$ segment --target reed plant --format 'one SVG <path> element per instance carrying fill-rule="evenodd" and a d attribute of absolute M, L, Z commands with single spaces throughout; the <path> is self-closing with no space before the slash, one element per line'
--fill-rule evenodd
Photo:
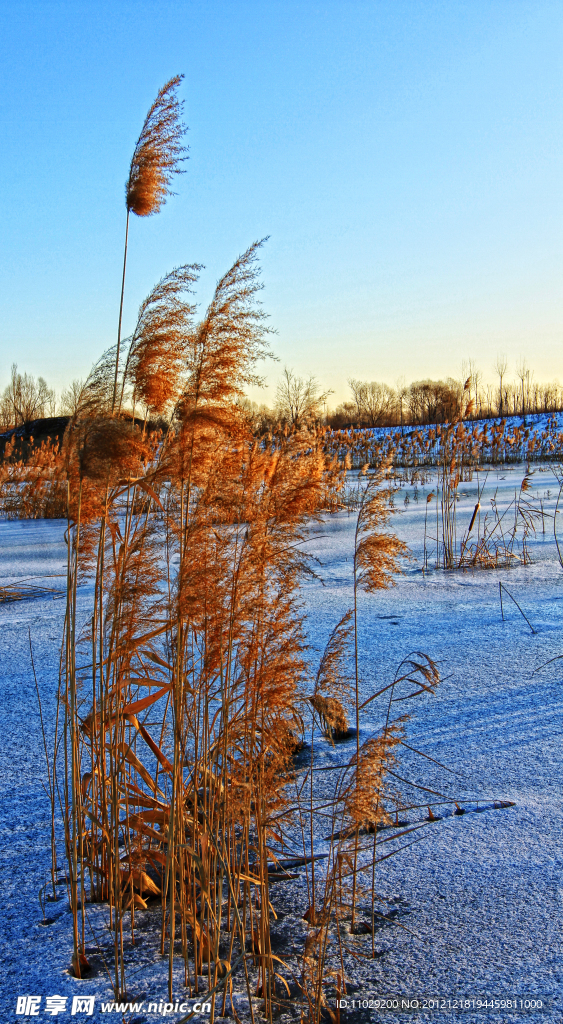
<path fill-rule="evenodd" d="M 297 819 L 307 828 L 312 930 L 306 939 L 300 985 L 307 1017 L 316 1022 L 326 1001 L 327 972 L 309 963 L 325 964 L 329 923 L 351 911 L 353 931 L 365 872 L 361 834 L 388 820 L 386 780 L 398 741 L 397 723 L 388 720 L 379 738 L 360 742 L 361 691 L 358 649 L 358 594 L 390 585 L 405 547 L 388 529 L 390 491 L 382 486 L 389 467 L 363 478 L 354 545 L 354 606 L 335 627 L 317 673 L 312 697 L 299 585 L 310 568 L 303 544 L 312 520 L 324 514 L 334 477 L 317 430 L 282 432 L 259 444 L 238 399 L 248 382 L 257 380 L 256 364 L 268 351 L 267 326 L 256 300 L 259 287 L 256 242 L 220 281 L 204 318 L 197 323 L 189 294 L 198 268 L 181 268 L 162 280 L 143 305 L 126 356 L 118 390 L 146 415 L 127 420 L 112 409 L 113 365 L 111 353 L 97 363 L 85 388 L 86 400 L 69 425 L 63 452 L 68 500 L 68 579 L 61 700 L 64 745 L 63 804 L 74 939 L 73 970 L 80 977 L 86 969 L 85 914 L 88 900 L 107 903 L 114 950 L 113 983 L 117 998 L 128 993 L 124 935 L 135 936 L 137 915 L 160 903 L 160 949 L 168 958 L 169 999 L 173 991 L 177 958 L 189 993 L 212 992 L 213 1013 L 223 1011 L 234 971 L 242 971 L 251 1008 L 257 996 L 268 1018 L 288 987 L 288 969 L 272 949 L 271 868 L 293 844 Z M 330 856 L 330 871 L 315 875 L 315 820 L 317 811 L 312 762 L 308 796 L 291 801 L 294 763 L 307 705 L 334 739 L 346 732 L 350 713 L 355 723 L 355 752 L 329 802 L 343 837 Z M 80 581 L 93 578 L 92 604 L 86 629 L 79 630 L 77 604 Z M 166 425 L 155 433 L 146 428 L 148 415 L 166 413 Z M 350 656 L 355 669 L 349 677 L 342 666 Z"/>
<path fill-rule="evenodd" d="M 134 944 L 140 914 L 158 922 L 160 953 L 167 957 L 169 1000 L 181 971 L 188 994 L 210 993 L 212 1019 L 225 1013 L 234 978 L 245 986 L 251 1020 L 257 1005 L 269 1021 L 296 983 L 302 1019 L 317 1023 L 328 1009 L 326 992 L 334 982 L 343 991 L 361 904 L 368 903 L 374 944 L 375 866 L 391 854 L 379 853 L 379 835 L 401 803 L 392 780 L 404 735 L 405 716 L 394 717 L 394 703 L 436 690 L 437 667 L 424 655 L 410 658 L 394 680 L 366 698 L 359 651 L 360 592 L 374 593 L 391 585 L 406 548 L 389 529 L 393 492 L 386 484 L 393 456 L 380 457 L 374 473 L 366 454 L 353 505 L 357 515 L 353 552 L 353 606 L 334 627 L 316 672 L 310 662 L 300 587 L 312 570 L 304 544 L 313 521 L 343 507 L 346 474 L 353 459 L 328 454 L 326 432 L 314 426 L 279 430 L 257 440 L 242 401 L 246 387 L 260 382 L 258 363 L 270 354 L 267 320 L 259 302 L 259 241 L 250 246 L 219 281 L 205 314 L 198 320 L 192 293 L 200 267 L 194 263 L 174 269 L 158 283 L 140 307 L 135 330 L 123 344 L 121 330 L 127 248 L 126 238 L 117 344 L 97 361 L 82 391 L 60 448 L 41 447 L 26 465 L 8 457 L 1 472 L 4 502 L 16 515 L 65 509 L 68 576 L 54 761 L 47 760 L 51 806 L 60 798 L 73 930 L 72 970 L 78 978 L 89 972 L 86 945 L 88 903 L 106 904 L 113 945 L 112 983 L 116 999 L 128 996 L 127 940 Z M 163 88 L 149 111 L 131 163 L 126 195 L 127 215 L 149 216 L 162 206 L 185 152 L 176 77 Z M 271 887 L 291 861 L 301 830 L 309 906 L 303 908 L 307 926 L 299 975 L 273 948 Z M 314 756 L 318 723 L 332 742 L 346 737 L 352 720 L 355 741 L 323 797 Z M 387 702 L 379 733 L 361 734 L 376 697 Z M 311 731 L 311 757 L 303 778 L 294 759 L 308 725 Z M 329 851 L 321 858 L 317 848 L 318 820 L 330 821 Z M 328 949 L 334 936 L 340 965 L 335 969 Z"/>

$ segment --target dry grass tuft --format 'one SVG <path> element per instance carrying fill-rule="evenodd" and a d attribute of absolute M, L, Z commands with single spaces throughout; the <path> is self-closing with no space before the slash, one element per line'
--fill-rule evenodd
<path fill-rule="evenodd" d="M 348 718 L 345 710 L 340 702 L 334 697 L 328 697 L 318 694 L 309 699 L 318 716 L 327 736 L 332 740 L 341 739 L 348 734 Z"/>

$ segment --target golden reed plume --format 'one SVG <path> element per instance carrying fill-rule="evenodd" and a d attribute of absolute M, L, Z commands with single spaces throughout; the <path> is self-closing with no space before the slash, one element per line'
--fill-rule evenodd
<path fill-rule="evenodd" d="M 178 74 L 162 87 L 147 114 L 132 157 L 126 188 L 126 210 L 140 216 L 149 216 L 159 211 L 171 193 L 170 184 L 173 175 L 183 171 L 178 164 L 187 159 L 187 148 L 181 143 L 187 129 L 180 119 L 184 101 L 179 101 L 176 92 L 183 76 Z"/>
<path fill-rule="evenodd" d="M 182 173 L 181 162 L 187 159 L 187 148 L 181 142 L 188 128 L 180 121 L 183 101 L 178 100 L 177 91 L 183 76 L 177 75 L 168 81 L 160 90 L 148 112 L 134 150 L 126 186 L 126 203 L 127 213 L 121 293 L 112 404 L 112 413 L 116 406 L 123 304 L 127 256 L 129 215 L 132 211 L 138 216 L 149 216 L 159 211 L 171 193 L 170 184 L 174 174 Z"/>
<path fill-rule="evenodd" d="M 192 291 L 191 286 L 197 279 L 199 264 L 177 267 L 162 279 L 152 290 L 140 307 L 136 328 L 131 339 L 123 380 L 120 405 L 123 399 L 123 390 L 127 380 L 133 385 L 133 401 L 141 400 L 147 408 L 161 414 L 170 403 L 175 401 L 179 395 L 183 365 L 187 357 L 188 338 L 192 329 L 192 318 L 196 308 L 194 304 L 186 301 L 183 295 Z"/>

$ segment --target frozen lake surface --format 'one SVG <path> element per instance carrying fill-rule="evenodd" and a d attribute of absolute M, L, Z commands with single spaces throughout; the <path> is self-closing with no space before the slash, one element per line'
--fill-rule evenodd
<path fill-rule="evenodd" d="M 396 494 L 393 527 L 410 546 L 413 558 L 393 589 L 360 597 L 359 636 L 363 699 L 391 680 L 400 661 L 412 651 L 422 651 L 438 662 L 443 678 L 435 696 L 412 702 L 406 741 L 456 772 L 456 776 L 414 757 L 404 763 L 404 775 L 448 796 L 441 818 L 422 831 L 423 839 L 377 867 L 376 890 L 392 913 L 377 935 L 378 959 L 357 959 L 348 999 L 374 1000 L 384 996 L 455 999 L 542 999 L 545 1008 L 531 1017 L 532 1021 L 563 1021 L 561 937 L 562 887 L 562 661 L 546 662 L 563 654 L 563 578 L 549 517 L 530 542 L 531 564 L 502 570 L 421 573 L 424 521 L 430 480 L 415 493 L 412 485 Z M 62 995 L 68 998 L 66 1020 L 74 994 L 96 996 L 95 1020 L 109 1020 L 100 1003 L 114 998 L 104 969 L 79 982 L 67 974 L 72 948 L 71 918 L 63 886 L 59 903 L 46 903 L 47 925 L 43 924 L 38 892 L 47 880 L 50 863 L 49 818 L 42 740 L 30 658 L 31 639 L 45 718 L 52 729 L 64 601 L 51 595 L 0 605 L 2 631 L 1 686 L 1 814 L 3 903 L 2 954 L 2 1020 L 16 1020 L 16 997 L 24 995 Z M 308 547 L 317 560 L 318 577 L 302 587 L 314 662 L 333 627 L 352 602 L 351 581 L 355 516 L 343 511 L 312 527 Z M 6 521 L 0 523 L 0 572 L 3 584 L 32 576 L 36 583 L 62 588 L 65 563 L 64 522 Z M 129 977 L 130 992 L 145 1003 L 165 999 L 167 965 L 141 930 Z M 478 1022 L 524 1020 L 530 1014 L 495 1008 L 481 1011 L 399 1014 L 366 1009 L 349 1016 L 349 1020 L 422 1020 Z M 529 496 L 542 501 L 545 514 L 553 514 L 559 484 L 551 473 L 536 467 Z M 509 500 L 523 477 L 517 466 L 490 473 L 481 505 L 497 490 Z M 103 907 L 89 908 L 92 947 L 110 948 Z M 475 503 L 476 480 L 460 485 L 459 519 L 468 522 Z M 322 740 L 317 745 L 319 764 L 350 757 L 349 744 L 333 749 Z M 293 935 L 305 927 L 280 893 L 284 924 Z M 505 597 L 505 622 L 500 615 L 499 579 L 519 602 L 535 633 L 513 603 Z M 363 739 L 379 728 L 381 709 L 372 706 L 371 716 L 364 720 Z M 454 800 L 467 810 L 463 816 L 451 814 Z M 494 809 L 494 801 L 514 801 L 513 808 Z M 88 587 L 80 599 L 87 615 Z M 130 1019 L 163 1019 L 140 1013 Z M 413 810 L 410 821 L 421 820 L 423 813 Z M 41 1008 L 38 1020 L 53 1020 Z"/>

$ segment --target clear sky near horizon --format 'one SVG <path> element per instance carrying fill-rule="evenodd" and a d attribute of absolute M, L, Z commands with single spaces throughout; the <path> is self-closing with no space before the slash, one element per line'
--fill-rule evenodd
<path fill-rule="evenodd" d="M 538 379 L 563 378 L 562 317 L 563 6 L 556 0 L 225 0 L 113 0 L 1 0 L 0 11 L 1 221 L 2 225 L 0 386 L 7 382 L 11 362 L 60 388 L 87 372 L 93 361 L 115 341 L 125 220 L 124 184 L 135 141 L 158 87 L 180 72 L 191 158 L 160 215 L 132 219 L 123 334 L 131 332 L 140 302 L 160 276 L 180 263 L 204 263 L 196 298 L 205 306 L 218 278 L 253 240 L 269 235 L 262 257 L 265 308 L 277 333 L 272 344 L 281 362 L 263 367 L 270 385 L 261 396 L 270 404 L 284 364 L 334 390 L 332 405 L 348 397 L 347 377 L 393 382 L 461 374 L 462 360 L 473 359 L 491 381 L 496 354 L 507 353 L 510 375 L 524 356 Z"/>

